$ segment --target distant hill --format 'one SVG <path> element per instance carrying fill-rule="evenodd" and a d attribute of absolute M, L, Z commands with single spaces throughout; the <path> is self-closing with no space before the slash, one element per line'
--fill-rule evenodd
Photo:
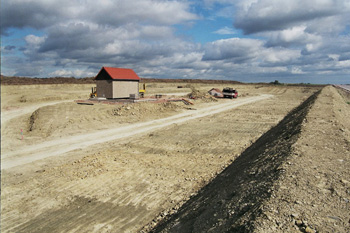
<path fill-rule="evenodd" d="M 141 78 L 141 81 L 147 83 L 153 83 L 157 82 L 164 83 L 195 83 L 212 84 L 240 84 L 241 82 L 230 80 L 213 80 L 195 79 L 164 79 L 146 78 Z"/>
<path fill-rule="evenodd" d="M 42 78 L 38 78 L 20 77 L 14 76 L 10 77 L 1 75 L 1 84 L 4 85 L 26 85 L 47 84 L 91 84 L 95 83 L 94 78 L 94 77 L 81 78 L 77 78 L 71 77 L 70 78 L 64 77 L 60 77 Z"/>
<path fill-rule="evenodd" d="M 94 77 L 79 78 L 69 77 L 70 78 L 64 77 L 38 78 L 20 77 L 14 76 L 10 77 L 1 75 L 1 85 L 25 85 L 48 84 L 94 84 L 95 82 Z M 220 84 L 237 84 L 241 83 L 237 81 L 225 80 L 212 80 L 190 79 L 165 79 L 145 78 L 141 78 L 141 81 L 147 83 L 153 83 L 157 82 L 168 83 L 196 83 L 213 84 L 211 83 Z"/>

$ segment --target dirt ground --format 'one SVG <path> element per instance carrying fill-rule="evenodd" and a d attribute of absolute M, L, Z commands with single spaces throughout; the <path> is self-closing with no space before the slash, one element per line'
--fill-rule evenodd
<path fill-rule="evenodd" d="M 256 227 L 259 232 L 274 231 L 287 232 L 297 231 L 316 232 L 350 232 L 350 126 L 350 95 L 329 86 L 324 88 L 307 115 L 302 124 L 301 132 L 297 141 L 293 146 L 293 152 L 283 165 L 284 173 L 273 186 L 276 191 L 264 205 L 263 215 L 257 220 Z"/>
<path fill-rule="evenodd" d="M 349 202 L 350 194 L 349 177 L 350 135 L 348 118 L 350 113 L 349 104 L 349 96 L 341 95 L 332 87 L 325 87 L 320 94 L 316 93 L 301 105 L 286 116 L 281 122 L 266 133 L 240 155 L 236 160 L 195 196 L 188 201 L 174 214 L 159 224 L 152 232 L 350 232 L 350 209 Z"/>
<path fill-rule="evenodd" d="M 308 86 L 301 87 L 253 85 L 235 85 L 241 97 L 235 100 L 206 98 L 193 100 L 194 105 L 188 106 L 181 102 L 169 103 L 142 103 L 123 105 L 78 105 L 71 100 L 86 98 L 92 85 L 57 85 L 2 86 L 1 164 L 1 232 L 128 232 L 149 231 L 159 222 L 174 213 L 219 174 L 258 139 L 278 123 L 293 109 L 321 88 Z M 345 232 L 349 219 L 343 212 L 349 212 L 349 171 L 349 126 L 346 120 L 349 113 L 348 97 L 341 97 L 333 87 L 327 87 L 320 94 L 303 123 L 300 136 L 293 146 L 293 153 L 283 165 L 287 166 L 285 175 L 281 176 L 272 184 L 277 186 L 270 199 L 265 199 L 263 212 L 251 226 L 261 232 L 287 229 L 300 230 L 307 227 L 320 230 Z M 147 86 L 148 94 L 164 94 L 169 93 L 181 95 L 191 92 L 193 88 L 175 88 L 180 84 L 162 83 L 152 83 Z M 193 84 L 199 93 L 204 93 L 213 87 L 224 88 L 219 85 Z M 90 143 L 74 148 L 69 146 L 75 144 L 78 137 Z M 323 213 L 328 207 L 330 216 L 314 218 L 316 211 Z M 113 136 L 128 130 L 132 132 L 122 137 Z M 10 161 L 21 161 L 16 165 L 6 167 Z M 302 221 L 301 226 L 294 225 L 294 220 Z M 312 115 L 314 109 L 318 111 L 316 116 Z M 288 205 L 283 204 L 288 195 Z M 319 160 L 313 157 L 320 154 Z M 321 135 L 325 139 L 317 140 Z M 315 167 L 322 169 L 319 173 Z"/>

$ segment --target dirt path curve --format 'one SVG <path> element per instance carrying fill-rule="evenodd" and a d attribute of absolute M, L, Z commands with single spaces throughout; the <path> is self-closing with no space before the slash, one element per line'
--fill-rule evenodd
<path fill-rule="evenodd" d="M 273 97 L 273 95 L 262 94 L 264 95 L 238 99 L 231 103 L 231 101 L 197 110 L 193 111 L 189 111 L 173 116 L 151 121 L 133 124 L 127 126 L 104 130 L 82 135 L 76 135 L 46 142 L 30 146 L 20 150 L 8 153 L 2 158 L 1 165 L 1 169 L 6 169 L 22 165 L 52 156 L 56 156 L 67 152 L 88 147 L 95 144 L 101 143 L 124 138 L 152 131 L 174 124 L 179 124 L 194 119 L 211 115 L 232 109 L 247 104 Z"/>
<path fill-rule="evenodd" d="M 60 100 L 62 101 L 47 102 L 33 105 L 22 108 L 15 109 L 6 111 L 2 110 L 1 115 L 1 123 L 2 127 L 10 120 L 14 118 L 18 117 L 22 115 L 34 112 L 35 110 L 41 107 L 53 105 L 60 103 L 71 102 L 74 100 Z"/>

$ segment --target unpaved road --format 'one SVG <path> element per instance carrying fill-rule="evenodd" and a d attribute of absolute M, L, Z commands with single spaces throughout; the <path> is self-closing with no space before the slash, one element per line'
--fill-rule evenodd
<path fill-rule="evenodd" d="M 81 135 L 76 135 L 54 140 L 48 141 L 38 144 L 28 146 L 19 150 L 10 152 L 2 156 L 1 165 L 1 169 L 8 169 L 13 167 L 22 165 L 53 156 L 56 156 L 71 151 L 88 147 L 92 145 L 105 142 L 124 138 L 156 130 L 174 124 L 179 124 L 191 120 L 215 114 L 233 109 L 243 105 L 267 99 L 273 97 L 273 95 L 267 94 L 261 94 L 263 95 L 238 99 L 233 102 L 231 101 L 200 109 L 182 113 L 177 115 L 161 119 L 145 122 L 132 124 L 127 126 L 104 130 Z M 5 117 L 6 120 L 19 115 L 28 113 L 36 109 L 40 105 L 26 108 L 24 111 L 17 111 L 12 114 Z"/>

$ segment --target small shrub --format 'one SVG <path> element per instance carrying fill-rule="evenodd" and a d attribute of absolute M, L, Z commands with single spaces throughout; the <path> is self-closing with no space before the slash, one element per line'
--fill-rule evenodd
<path fill-rule="evenodd" d="M 21 96 L 19 101 L 22 102 L 27 102 L 27 100 L 25 96 Z"/>
<path fill-rule="evenodd" d="M 273 81 L 275 82 L 270 82 L 270 84 L 278 85 L 282 84 L 277 80 Z"/>

